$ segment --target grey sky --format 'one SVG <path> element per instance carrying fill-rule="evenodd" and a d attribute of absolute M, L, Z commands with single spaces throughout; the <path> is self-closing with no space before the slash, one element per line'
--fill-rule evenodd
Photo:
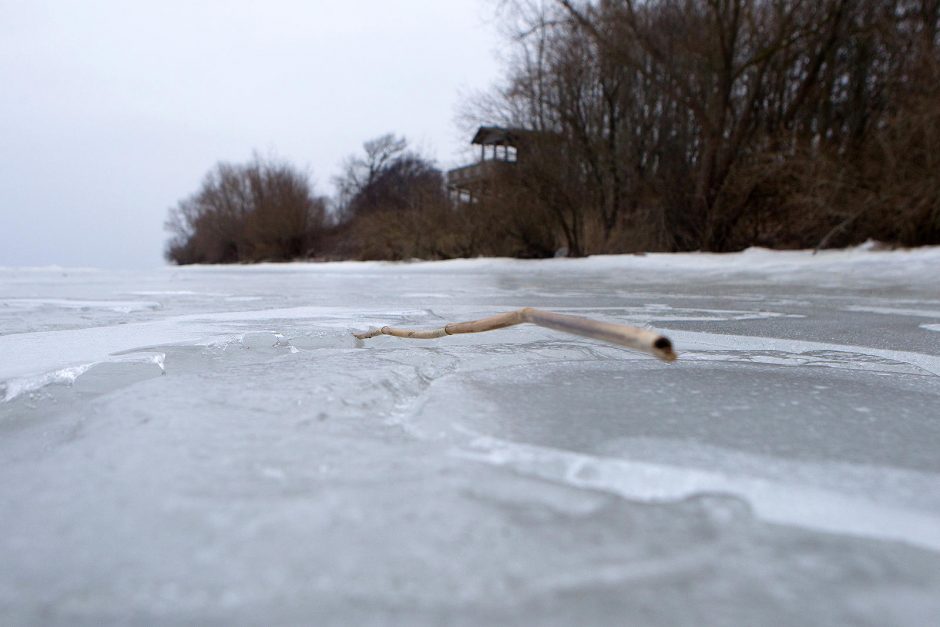
<path fill-rule="evenodd" d="M 446 167 L 458 161 L 467 140 L 454 123 L 460 95 L 489 86 L 500 72 L 494 53 L 498 42 L 492 20 L 493 4 L 486 0 L 276 0 L 254 1 L 212 0 L 128 2 L 124 0 L 0 0 L 0 266 L 69 265 L 140 268 L 162 264 L 166 209 L 195 190 L 206 171 L 218 160 L 245 161 L 254 150 L 282 157 L 310 170 L 320 193 L 332 193 L 331 181 L 346 156 L 359 150 L 363 141 L 389 131 L 403 134 Z"/>

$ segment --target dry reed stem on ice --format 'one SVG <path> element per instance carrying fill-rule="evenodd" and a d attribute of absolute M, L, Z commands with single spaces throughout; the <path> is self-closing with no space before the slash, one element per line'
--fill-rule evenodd
<path fill-rule="evenodd" d="M 403 329 L 386 326 L 361 333 L 352 334 L 358 339 L 362 340 L 382 335 L 414 339 L 433 339 L 455 334 L 485 332 L 524 323 L 530 323 L 560 331 L 607 342 L 648 353 L 667 362 L 674 361 L 677 357 L 671 341 L 655 331 L 621 324 L 603 322 L 581 317 L 545 311 L 528 307 L 475 321 L 451 323 L 437 329 L 415 330 Z"/>

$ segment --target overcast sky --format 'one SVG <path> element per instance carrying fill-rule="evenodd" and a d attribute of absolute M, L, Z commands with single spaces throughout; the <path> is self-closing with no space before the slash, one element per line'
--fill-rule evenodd
<path fill-rule="evenodd" d="M 363 141 L 387 132 L 402 134 L 446 168 L 457 163 L 469 138 L 461 136 L 456 121 L 460 96 L 493 85 L 498 78 L 497 37 L 491 0 L 170 0 L 131 2 L 124 0 L 0 0 L 0 266 L 58 265 L 139 268 L 160 265 L 166 235 L 162 227 L 169 207 L 194 191 L 205 173 L 218 161 L 247 161 L 254 150 L 283 157 L 311 172 L 319 193 L 332 193 L 331 181 L 346 156 L 359 150 Z"/>

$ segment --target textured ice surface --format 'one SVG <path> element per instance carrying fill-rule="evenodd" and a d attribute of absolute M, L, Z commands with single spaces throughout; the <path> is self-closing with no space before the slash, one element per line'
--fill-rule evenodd
<path fill-rule="evenodd" d="M 0 623 L 20 625 L 182 624 L 733 625 L 940 625 L 940 303 L 940 249 L 909 252 L 746 252 L 734 255 L 655 255 L 543 261 L 480 260 L 407 264 L 347 263 L 163 269 L 148 274 L 64 269 L 0 269 Z M 428 326 L 480 317 L 524 306 L 656 326 L 672 336 L 682 357 L 674 364 L 532 326 L 424 342 L 381 337 L 358 343 L 349 332 L 383 324 Z"/>

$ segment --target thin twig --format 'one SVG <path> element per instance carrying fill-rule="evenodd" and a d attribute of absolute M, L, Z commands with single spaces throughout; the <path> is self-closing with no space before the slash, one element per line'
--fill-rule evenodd
<path fill-rule="evenodd" d="M 607 342 L 648 353 L 667 362 L 674 361 L 677 357 L 671 341 L 666 337 L 652 330 L 625 325 L 598 321 L 586 318 L 550 312 L 527 307 L 522 309 L 474 321 L 451 323 L 437 329 L 413 330 L 385 326 L 361 333 L 352 334 L 358 339 L 363 340 L 381 335 L 385 335 L 414 339 L 434 339 L 456 334 L 484 332 L 524 323 L 530 323 L 556 330 Z"/>

